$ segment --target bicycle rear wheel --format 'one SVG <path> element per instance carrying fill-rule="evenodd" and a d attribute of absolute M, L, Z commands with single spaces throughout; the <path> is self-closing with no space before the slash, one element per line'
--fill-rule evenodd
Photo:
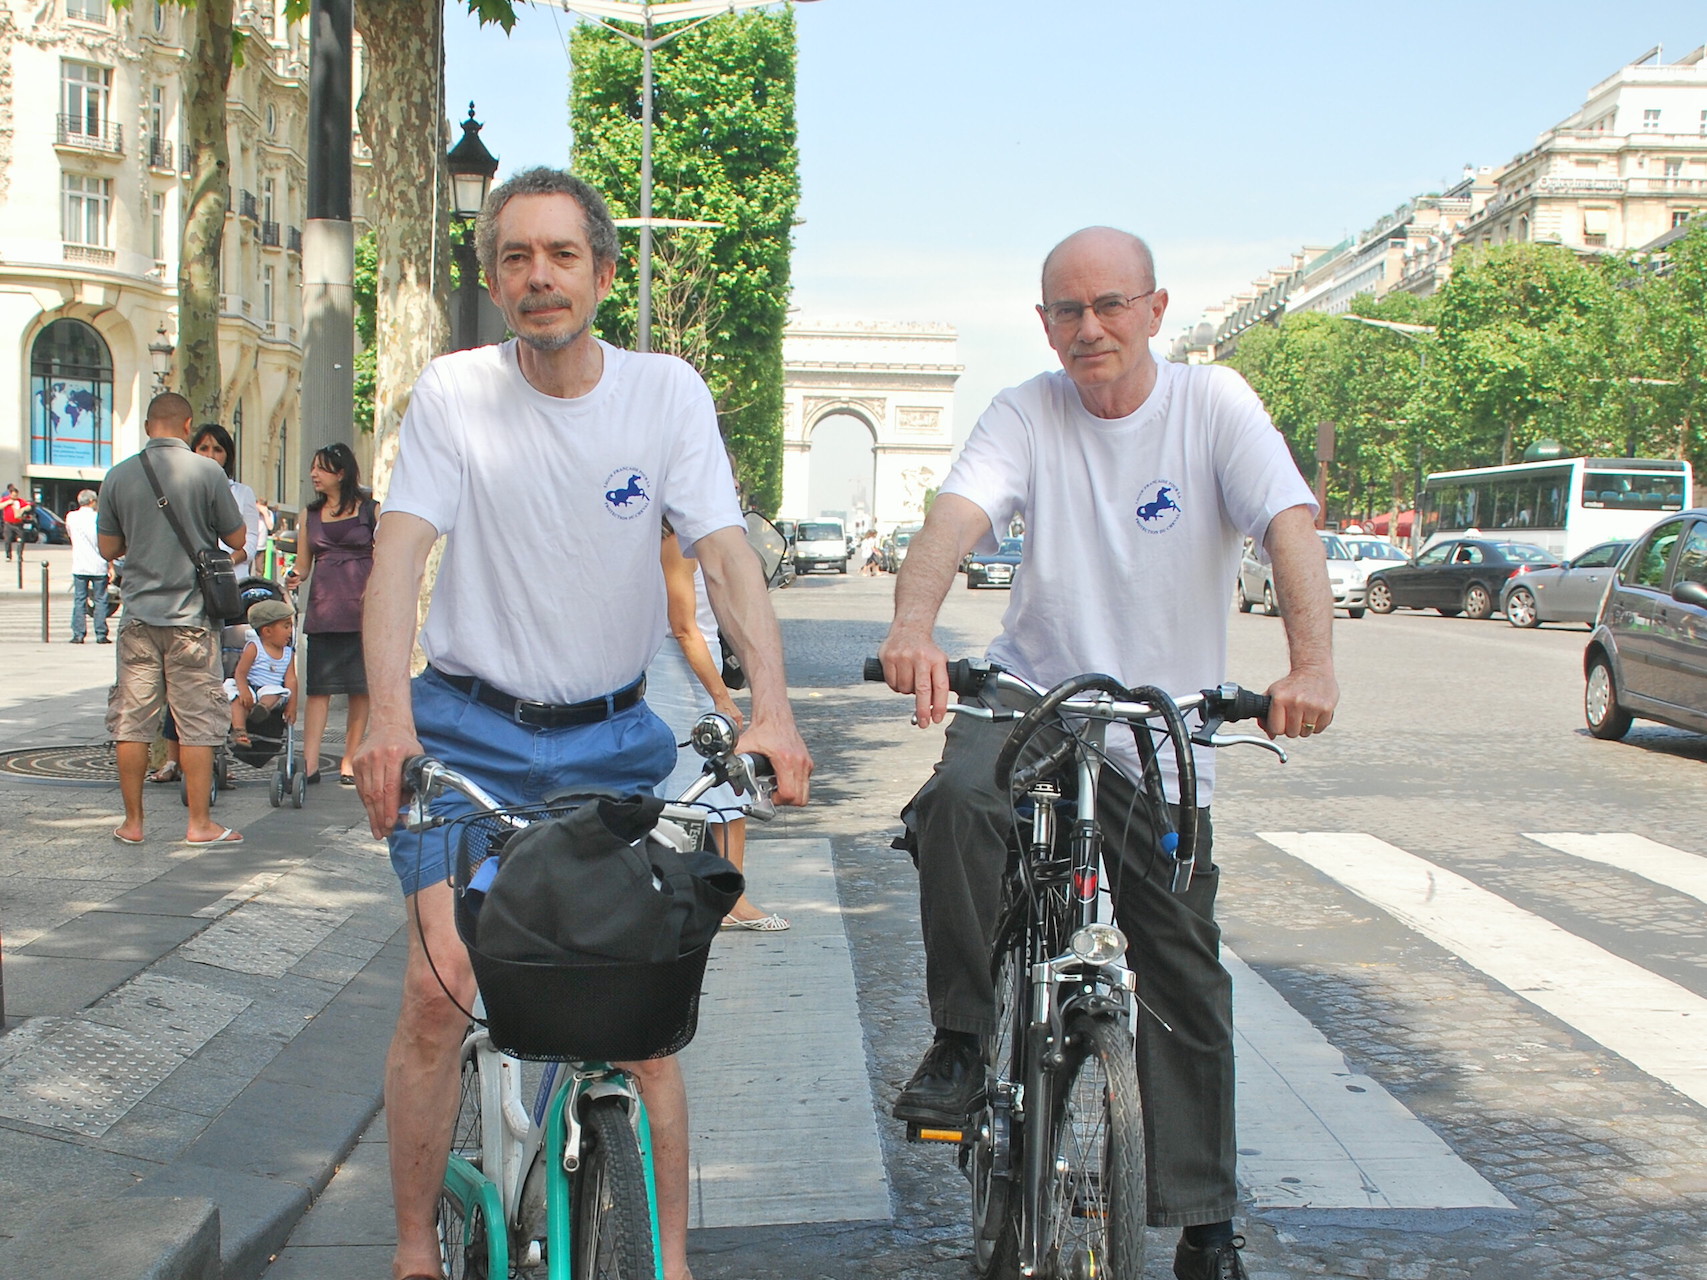
<path fill-rule="evenodd" d="M 620 1100 L 612 1096 L 593 1100 L 583 1118 L 581 1158 L 572 1189 L 573 1280 L 655 1280 L 651 1209 L 648 1198 L 648 1181 L 634 1130 Z"/>
<path fill-rule="evenodd" d="M 1095 1276 L 1121 1280 L 1136 1280 L 1143 1272 L 1145 1201 L 1145 1161 L 1143 1129 L 1132 1039 L 1115 1024 L 1081 1014 L 1067 1025 L 1066 1062 L 1054 1076 L 1051 1107 L 1049 1179 L 1044 1188 L 1045 1230 L 1041 1237 L 1041 1274 L 1056 1280 Z"/>
<path fill-rule="evenodd" d="M 450 1158 L 439 1202 L 437 1223 L 445 1280 L 508 1280 L 508 1240 L 502 1220 L 501 1200 L 482 1167 L 482 1107 L 479 1056 L 471 1047 L 464 1047 L 458 1109 L 453 1127 Z"/>
<path fill-rule="evenodd" d="M 986 1081 L 984 1105 L 975 1117 L 976 1133 L 968 1148 L 967 1170 L 972 1186 L 975 1272 L 988 1280 L 1019 1280 L 1019 1204 L 1022 1163 L 1022 1127 L 1006 1087 L 1022 1082 L 1027 964 L 1023 933 L 995 955 L 993 973 L 996 1001 L 997 1033 L 986 1042 L 984 1056 Z"/>

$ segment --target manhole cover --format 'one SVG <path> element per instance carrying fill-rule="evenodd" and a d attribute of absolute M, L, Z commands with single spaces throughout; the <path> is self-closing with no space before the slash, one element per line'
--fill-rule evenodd
<path fill-rule="evenodd" d="M 0 753 L 0 774 L 35 780 L 69 781 L 96 784 L 112 784 L 117 782 L 115 750 L 111 742 L 73 746 L 43 747 Z M 231 763 L 232 778 L 237 781 L 264 778 L 276 770 L 276 760 L 259 767 L 251 767 L 233 759 Z M 323 752 L 341 744 L 344 736 L 328 731 L 323 738 Z"/>

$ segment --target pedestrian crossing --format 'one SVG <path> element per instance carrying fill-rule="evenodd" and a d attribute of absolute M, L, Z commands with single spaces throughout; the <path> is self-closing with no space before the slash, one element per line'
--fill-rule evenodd
<path fill-rule="evenodd" d="M 1367 834 L 1352 832 L 1260 832 L 1259 838 L 1328 876 L 1408 928 L 1449 951 L 1496 982 L 1702 1106 L 1707 1106 L 1707 999 L 1483 888 L 1463 875 Z M 1632 849 L 1628 838 L 1601 844 L 1598 837 L 1560 835 L 1537 841 L 1579 857 L 1606 861 Z M 1656 874 L 1688 874 L 1702 858 L 1645 841 Z"/>

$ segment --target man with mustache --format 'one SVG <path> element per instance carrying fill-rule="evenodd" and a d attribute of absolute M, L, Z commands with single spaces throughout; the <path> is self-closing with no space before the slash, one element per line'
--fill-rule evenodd
<path fill-rule="evenodd" d="M 1039 317 L 1062 368 L 1000 393 L 980 419 L 912 543 L 897 580 L 893 626 L 879 652 L 891 688 L 914 696 L 920 726 L 944 720 L 948 696 L 946 658 L 932 638 L 936 616 L 963 555 L 1005 534 L 1014 515 L 1023 517 L 1027 546 L 991 660 L 1045 687 L 1090 671 L 1183 694 L 1224 680 L 1227 615 L 1243 537 L 1249 536 L 1271 556 L 1290 649 L 1291 670 L 1270 687 L 1269 736 L 1308 736 L 1329 726 L 1338 697 L 1331 656 L 1331 596 L 1311 493 L 1254 392 L 1229 368 L 1158 363 L 1149 348 L 1169 301 L 1144 241 L 1119 230 L 1092 226 L 1065 239 L 1044 260 Z M 1115 732 L 1098 796 L 1106 863 L 1142 1002 L 1134 1031 L 1146 1130 L 1154 1157 L 1147 1163 L 1149 1225 L 1184 1227 L 1173 1265 L 1178 1280 L 1243 1280 L 1232 1220 L 1236 1205 L 1231 994 L 1213 914 L 1218 872 L 1209 854 L 1213 751 L 1196 752 L 1200 809 L 1196 875 L 1187 893 L 1173 895 L 1150 805 L 1130 780 L 1140 776 L 1131 735 Z M 980 1039 L 996 1032 L 989 954 L 1012 818 L 1011 800 L 994 786 L 993 763 L 1010 726 L 961 717 L 948 727 L 941 763 L 903 815 L 916 832 L 928 995 L 936 1038 L 893 1109 L 897 1119 L 959 1129 L 983 1092 Z M 1169 800 L 1179 801 L 1171 754 L 1163 753 Z"/>
<path fill-rule="evenodd" d="M 353 763 L 374 836 L 387 837 L 405 897 L 409 942 L 402 1008 L 388 1061 L 385 1096 L 398 1243 L 392 1266 L 399 1280 L 437 1280 L 442 1271 L 434 1218 L 458 1100 L 458 1052 L 475 986 L 468 959 L 454 926 L 444 841 L 410 833 L 398 826 L 402 762 L 423 750 L 449 763 L 506 805 L 534 802 L 553 790 L 651 792 L 675 764 L 675 737 L 644 702 L 644 671 L 666 630 L 665 593 L 658 551 L 660 522 L 668 518 L 685 552 L 698 558 L 720 627 L 750 673 L 753 715 L 739 746 L 768 755 L 776 769 L 779 801 L 804 804 L 812 765 L 789 710 L 778 628 L 738 504 L 711 397 L 699 375 L 676 357 L 626 352 L 592 337 L 589 328 L 614 279 L 618 237 L 602 197 L 581 179 L 542 167 L 518 173 L 492 191 L 476 225 L 477 250 L 490 293 L 516 338 L 433 360 L 414 387 L 377 536 L 362 626 L 372 708 L 367 736 Z M 650 1114 L 665 1280 L 687 1280 L 688 1130 L 682 1075 L 673 1057 L 632 1064 Z M 441 535 L 446 544 L 420 643 L 430 666 L 410 681 L 417 603 L 428 554 Z M 468 802 L 453 794 L 434 801 L 434 813 L 467 812 Z"/>

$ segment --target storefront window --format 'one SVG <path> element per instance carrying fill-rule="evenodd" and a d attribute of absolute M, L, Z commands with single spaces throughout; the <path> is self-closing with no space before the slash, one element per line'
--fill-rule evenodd
<path fill-rule="evenodd" d="M 112 460 L 113 365 L 107 344 L 93 327 L 79 320 L 61 319 L 49 324 L 36 338 L 31 351 L 30 460 L 32 464 L 71 467 L 110 467 Z"/>

